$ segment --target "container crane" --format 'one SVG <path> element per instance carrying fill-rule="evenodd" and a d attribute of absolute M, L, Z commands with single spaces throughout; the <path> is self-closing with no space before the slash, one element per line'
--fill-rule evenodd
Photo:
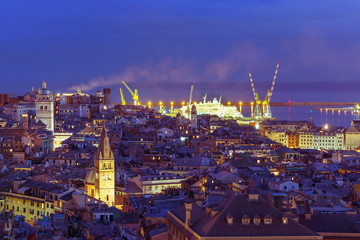
<path fill-rule="evenodd" d="M 121 101 L 122 105 L 126 105 L 125 96 L 124 98 L 123 90 L 120 88 Z"/>
<path fill-rule="evenodd" d="M 270 106 L 270 102 L 274 88 L 275 83 L 277 75 L 279 64 L 279 62 L 278 61 L 276 68 L 272 83 L 271 87 L 267 92 L 267 93 L 263 102 L 263 117 L 266 118 L 272 118 L 271 110 Z"/>
<path fill-rule="evenodd" d="M 139 100 L 137 89 L 135 89 L 135 92 L 132 91 L 124 81 L 122 81 L 122 82 L 128 90 L 132 96 L 134 101 L 134 105 L 137 105 Z"/>
<path fill-rule="evenodd" d="M 255 102 L 255 109 L 253 113 L 253 116 L 251 117 L 257 118 L 261 118 L 261 105 L 262 103 L 259 97 L 257 92 L 256 92 L 252 77 L 251 73 L 250 72 L 249 70 L 249 76 L 251 84 L 253 94 Z"/>

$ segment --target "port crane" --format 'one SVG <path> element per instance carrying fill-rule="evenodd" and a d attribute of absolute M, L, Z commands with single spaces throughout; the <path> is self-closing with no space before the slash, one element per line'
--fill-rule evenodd
<path fill-rule="evenodd" d="M 251 84 L 253 94 L 255 102 L 255 109 L 253 113 L 253 116 L 251 117 L 257 118 L 261 118 L 261 103 L 262 103 L 259 97 L 257 92 L 256 92 L 252 77 L 250 70 L 249 72 L 249 76 Z"/>
<path fill-rule="evenodd" d="M 187 110 L 188 114 L 188 118 L 190 119 L 191 112 L 192 102 L 192 97 L 193 93 L 194 85 L 191 85 L 191 87 L 189 99 Z"/>
<path fill-rule="evenodd" d="M 124 96 L 123 91 L 120 87 L 120 91 L 121 101 L 122 105 L 126 105 L 125 97 Z"/>
<path fill-rule="evenodd" d="M 275 83 L 277 76 L 277 74 L 279 66 L 279 62 L 278 61 L 276 68 L 272 83 L 271 87 L 267 92 L 267 93 L 263 102 L 263 117 L 266 118 L 272 118 L 271 110 L 270 106 L 270 102 L 274 88 Z"/>
<path fill-rule="evenodd" d="M 122 81 L 122 82 L 128 90 L 132 96 L 134 101 L 134 105 L 137 105 L 139 100 L 138 93 L 137 89 L 134 90 L 135 92 L 132 91 L 124 81 Z"/>
<path fill-rule="evenodd" d="M 165 109 L 167 107 L 163 106 L 160 106 L 159 111 L 160 114 L 162 114 L 162 113 Z"/>
<path fill-rule="evenodd" d="M 256 105 L 255 106 L 254 114 L 253 117 L 256 118 L 262 118 L 260 117 L 267 118 L 272 118 L 270 103 L 277 75 L 279 65 L 279 61 L 277 64 L 271 87 L 267 92 L 263 101 L 261 101 L 255 89 L 254 83 L 250 72 L 249 71 L 249 76 L 253 93 Z"/>

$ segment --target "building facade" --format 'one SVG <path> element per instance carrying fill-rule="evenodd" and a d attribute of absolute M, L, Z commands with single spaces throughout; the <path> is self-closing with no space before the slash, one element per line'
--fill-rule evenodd
<path fill-rule="evenodd" d="M 37 122 L 41 120 L 44 124 L 46 124 L 48 130 L 54 132 L 54 103 L 53 94 L 47 89 L 45 80 L 42 84 L 42 89 L 38 89 L 36 96 L 36 120 Z"/>
<path fill-rule="evenodd" d="M 89 172 L 86 177 L 85 182 L 85 188 L 86 194 L 90 196 L 100 200 L 104 202 L 109 206 L 115 206 L 115 164 L 114 155 L 111 149 L 110 144 L 109 138 L 107 134 L 107 131 L 104 126 L 101 136 L 98 149 L 95 155 L 94 165 L 94 169 Z"/>

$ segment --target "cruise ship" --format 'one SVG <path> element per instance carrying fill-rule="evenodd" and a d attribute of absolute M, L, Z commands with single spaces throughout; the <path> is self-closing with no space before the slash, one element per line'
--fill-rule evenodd
<path fill-rule="evenodd" d="M 206 94 L 203 101 L 203 102 L 196 103 L 196 102 L 192 103 L 196 106 L 197 114 L 200 115 L 215 115 L 221 118 L 229 118 L 238 119 L 243 118 L 243 116 L 239 111 L 236 106 L 224 106 L 221 102 L 221 96 L 219 100 L 215 98 L 211 101 L 206 101 Z M 189 117 L 189 108 L 190 110 L 189 104 L 188 106 L 184 106 L 180 108 L 180 112 L 182 116 Z"/>

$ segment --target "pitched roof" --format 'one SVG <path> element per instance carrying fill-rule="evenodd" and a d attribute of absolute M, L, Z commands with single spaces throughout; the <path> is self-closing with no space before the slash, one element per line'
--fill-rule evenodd
<path fill-rule="evenodd" d="M 223 200 L 218 204 L 218 208 L 222 209 L 215 216 L 211 216 L 211 214 L 206 214 L 206 210 L 202 209 L 195 204 L 193 204 L 191 215 L 191 229 L 201 236 L 215 237 L 248 236 L 289 236 L 316 237 L 318 235 L 311 231 L 300 224 L 290 219 L 286 225 L 282 223 L 283 213 L 279 210 L 260 198 L 257 200 L 249 200 L 248 195 L 236 195 Z M 252 223 L 248 224 L 242 224 L 241 217 L 246 215 L 251 218 L 258 217 L 262 218 L 271 216 L 273 220 L 271 224 L 266 224 L 262 221 L 257 225 Z M 183 206 L 169 212 L 173 213 L 181 222 L 185 223 L 185 207 Z M 229 213 L 234 217 L 233 224 L 227 224 L 226 217 Z M 172 217 L 169 213 L 166 217 L 173 223 L 176 224 L 176 220 L 172 220 Z M 177 225 L 180 229 L 182 226 Z"/>
<path fill-rule="evenodd" d="M 346 130 L 346 133 L 359 133 L 359 131 L 356 127 L 352 126 Z"/>
<path fill-rule="evenodd" d="M 299 218 L 299 222 L 307 227 L 312 230 L 317 232 L 346 233 L 360 233 L 360 227 L 359 223 L 360 219 L 360 216 L 356 215 L 346 215 L 324 214 L 315 214 L 317 215 L 312 215 L 310 220 L 306 220 L 305 218 Z"/>

